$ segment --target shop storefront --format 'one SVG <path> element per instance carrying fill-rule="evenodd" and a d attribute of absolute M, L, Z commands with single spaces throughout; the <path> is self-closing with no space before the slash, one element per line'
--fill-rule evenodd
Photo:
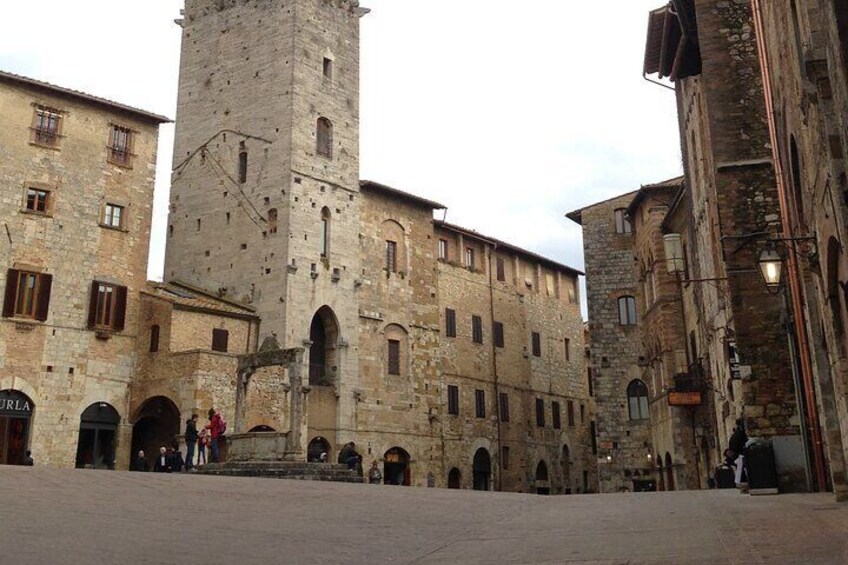
<path fill-rule="evenodd" d="M 9 465 L 22 465 L 28 448 L 32 417 L 34 405 L 31 399 L 19 391 L 11 390 L 2 390 L 0 394 L 0 464 Z"/>

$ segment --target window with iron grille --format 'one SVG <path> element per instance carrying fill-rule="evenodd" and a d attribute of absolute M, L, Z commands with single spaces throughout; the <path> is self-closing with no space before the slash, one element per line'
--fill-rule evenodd
<path fill-rule="evenodd" d="M 483 340 L 482 317 L 473 314 L 472 319 L 472 335 L 474 343 L 482 344 Z"/>
<path fill-rule="evenodd" d="M 124 330 L 127 296 L 127 288 L 123 286 L 97 281 L 92 282 L 88 324 L 90 329 L 104 329 L 118 331 Z"/>
<path fill-rule="evenodd" d="M 214 328 L 212 335 L 212 350 L 219 352 L 228 352 L 228 339 L 229 335 L 228 330 L 218 328 Z"/>
<path fill-rule="evenodd" d="M 476 418 L 486 418 L 485 395 L 485 391 L 477 389 L 479 390 L 475 390 Z"/>
<path fill-rule="evenodd" d="M 400 340 L 388 339 L 388 373 L 391 375 L 401 375 L 400 366 Z"/>
<path fill-rule="evenodd" d="M 102 225 L 112 228 L 121 229 L 124 227 L 125 219 L 125 207 L 117 204 L 107 203 L 103 209 Z"/>
<path fill-rule="evenodd" d="M 448 414 L 455 415 L 459 415 L 459 391 L 458 386 L 454 385 L 447 385 L 448 405 Z"/>
<path fill-rule="evenodd" d="M 112 125 L 109 148 L 109 161 L 114 164 L 124 167 L 131 167 L 132 163 L 132 153 L 133 131 L 128 128 L 116 125 Z"/>
<path fill-rule="evenodd" d="M 32 141 L 36 144 L 48 147 L 54 148 L 58 146 L 61 135 L 61 124 L 62 116 L 60 111 L 55 109 L 44 106 L 36 106 L 35 111 L 32 129 L 33 133 Z"/>
<path fill-rule="evenodd" d="M 45 214 L 50 211 L 51 199 L 51 191 L 42 188 L 28 187 L 26 191 L 26 198 L 25 209 L 30 212 Z"/>
<path fill-rule="evenodd" d="M 537 427 L 545 427 L 545 422 L 544 399 L 537 398 L 535 402 L 536 415 L 536 419 Z"/>
<path fill-rule="evenodd" d="M 510 422 L 510 417 L 509 398 L 508 393 L 499 393 L 500 422 Z"/>
<path fill-rule="evenodd" d="M 573 427 L 575 424 L 575 415 L 574 404 L 572 400 L 567 400 L 567 407 L 568 425 Z"/>
<path fill-rule="evenodd" d="M 541 337 L 539 332 L 532 332 L 532 354 L 537 357 L 541 357 Z"/>
<path fill-rule="evenodd" d="M 554 429 L 561 429 L 561 415 L 560 406 L 559 402 L 554 401 L 552 404 L 552 421 Z"/>
<path fill-rule="evenodd" d="M 6 290 L 3 311 L 3 317 L 10 317 L 27 318 L 42 321 L 46 321 L 48 315 L 52 281 L 52 275 L 41 273 L 22 271 L 10 268 L 7 272 Z"/>
<path fill-rule="evenodd" d="M 445 309 L 445 323 L 446 327 L 445 329 L 446 337 L 457 337 L 456 318 L 456 314 L 455 310 L 451 309 Z"/>
<path fill-rule="evenodd" d="M 493 322 L 493 338 L 495 346 L 501 348 L 505 347 L 504 334 L 504 327 L 503 323 L 499 322 Z"/>
<path fill-rule="evenodd" d="M 389 272 L 397 272 L 397 243 L 393 241 L 386 240 L 386 270 Z"/>

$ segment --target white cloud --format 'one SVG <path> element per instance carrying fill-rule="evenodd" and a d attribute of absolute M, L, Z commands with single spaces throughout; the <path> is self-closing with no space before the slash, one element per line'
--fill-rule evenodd
<path fill-rule="evenodd" d="M 613 0 L 600 12 L 598 3 L 555 0 L 430 0 L 426 3 L 397 0 L 362 0 L 373 12 L 362 21 L 362 177 L 383 182 L 447 204 L 448 219 L 581 268 L 580 230 L 563 217 L 563 213 L 681 172 L 673 93 L 642 80 L 641 69 L 648 11 L 662 3 L 658 0 Z M 0 26 L 0 68 L 85 91 L 174 117 L 181 31 L 173 22 L 182 6 L 182 0 L 138 2 L 42 0 L 6 4 Z M 161 277 L 173 127 L 162 128 L 150 276 Z"/>

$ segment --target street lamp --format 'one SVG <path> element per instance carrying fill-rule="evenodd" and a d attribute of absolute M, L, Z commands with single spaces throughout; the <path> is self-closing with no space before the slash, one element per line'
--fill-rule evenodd
<path fill-rule="evenodd" d="M 774 293 L 778 292 L 780 288 L 783 265 L 783 258 L 774 247 L 763 250 L 760 254 L 758 262 L 761 273 L 767 289 L 770 293 Z"/>

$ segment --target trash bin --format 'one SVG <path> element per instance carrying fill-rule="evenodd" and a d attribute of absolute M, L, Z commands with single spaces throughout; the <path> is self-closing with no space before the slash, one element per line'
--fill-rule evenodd
<path fill-rule="evenodd" d="M 778 494 L 778 478 L 775 464 L 774 449 L 769 441 L 761 439 L 752 439 L 746 444 L 745 463 L 748 477 L 749 491 L 751 495 Z"/>

